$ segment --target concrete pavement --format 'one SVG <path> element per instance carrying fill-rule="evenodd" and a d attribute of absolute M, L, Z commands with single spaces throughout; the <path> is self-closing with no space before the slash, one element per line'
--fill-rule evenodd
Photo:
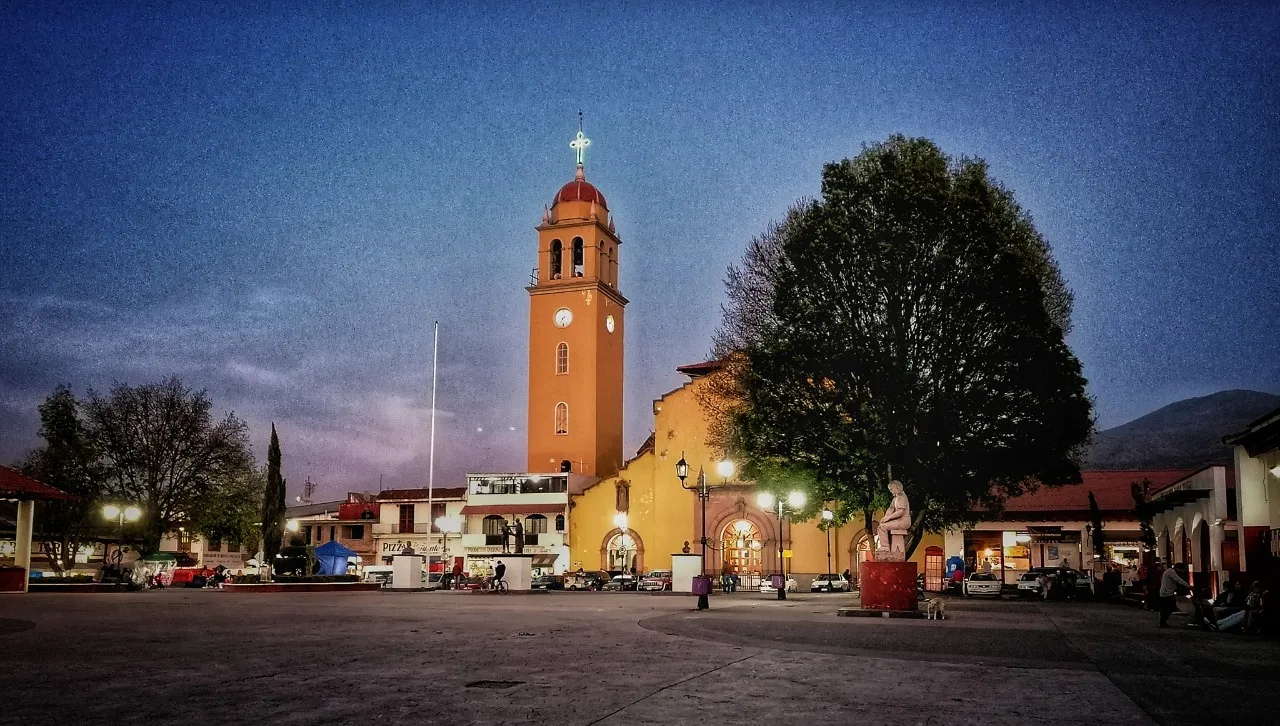
<path fill-rule="evenodd" d="M 782 602 L 751 593 L 715 597 L 708 613 L 693 611 L 693 598 L 627 593 L 554 593 L 531 595 L 332 593 L 272 595 L 178 590 L 127 594 L 0 597 L 0 668 L 5 686 L 0 724 L 213 723 L 685 724 L 708 720 L 781 724 L 1084 723 L 1203 723 L 1268 718 L 1277 643 L 1209 633 L 1155 629 L 1151 615 L 1120 606 L 1084 603 L 952 602 L 946 622 L 835 618 L 848 596 L 800 594 Z"/>

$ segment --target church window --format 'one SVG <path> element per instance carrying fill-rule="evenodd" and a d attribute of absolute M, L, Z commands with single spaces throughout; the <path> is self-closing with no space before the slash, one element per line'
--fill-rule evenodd
<path fill-rule="evenodd" d="M 555 434 L 560 435 L 567 435 L 568 411 L 567 403 L 561 402 L 556 404 L 555 411 Z"/>
<path fill-rule="evenodd" d="M 572 242 L 572 249 L 573 277 L 582 277 L 584 273 L 584 244 L 582 238 L 576 236 Z"/>
<path fill-rule="evenodd" d="M 562 342 L 557 345 L 556 354 L 555 371 L 557 375 L 567 374 L 568 370 L 568 346 L 566 342 Z"/>
<path fill-rule="evenodd" d="M 562 249 L 562 242 L 558 239 L 552 240 L 550 251 L 550 262 L 549 279 L 554 280 L 561 279 Z"/>

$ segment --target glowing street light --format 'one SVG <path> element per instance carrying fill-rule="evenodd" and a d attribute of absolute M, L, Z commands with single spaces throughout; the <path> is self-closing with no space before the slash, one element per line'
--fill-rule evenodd
<path fill-rule="evenodd" d="M 721 476 L 723 480 L 727 480 L 733 476 L 735 472 L 735 465 L 733 461 L 726 459 L 717 463 L 717 473 Z"/>
<path fill-rule="evenodd" d="M 824 507 L 821 513 L 823 524 L 823 528 L 826 532 L 827 548 L 827 568 L 828 582 L 830 582 L 830 578 L 832 574 L 831 555 L 831 545 L 830 528 L 834 518 L 834 513 L 829 508 Z"/>
<path fill-rule="evenodd" d="M 105 504 L 102 511 L 104 518 L 109 521 L 113 520 L 117 523 L 118 529 L 116 560 L 116 566 L 122 564 L 123 558 L 123 529 L 125 521 L 134 522 L 141 518 L 143 512 L 137 505 L 128 505 L 124 507 L 114 504 Z M 107 563 L 104 550 L 104 568 Z"/>
<path fill-rule="evenodd" d="M 300 528 L 299 523 L 297 519 L 288 519 L 285 525 L 286 529 L 291 532 L 298 532 Z"/>
<path fill-rule="evenodd" d="M 762 509 L 775 511 L 778 522 L 778 560 L 781 579 L 780 585 L 777 589 L 777 600 L 786 600 L 786 582 L 785 551 L 783 534 L 784 520 L 787 505 L 789 505 L 792 512 L 803 508 L 806 502 L 806 498 L 803 492 L 793 491 L 787 495 L 785 500 L 777 497 L 769 492 L 761 492 L 758 496 L 758 504 Z"/>

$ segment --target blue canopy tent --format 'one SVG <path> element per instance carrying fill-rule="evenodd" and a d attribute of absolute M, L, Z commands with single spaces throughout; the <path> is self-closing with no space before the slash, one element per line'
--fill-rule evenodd
<path fill-rule="evenodd" d="M 358 557 L 356 552 L 335 541 L 332 540 L 315 548 L 314 554 L 319 563 L 319 575 L 346 575 L 349 560 Z"/>

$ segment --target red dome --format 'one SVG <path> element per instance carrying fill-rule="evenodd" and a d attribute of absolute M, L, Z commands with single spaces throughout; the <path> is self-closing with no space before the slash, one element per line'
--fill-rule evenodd
<path fill-rule="evenodd" d="M 562 202 L 571 202 L 578 201 L 593 202 L 607 209 L 607 205 L 604 195 L 595 187 L 583 179 L 576 179 L 564 185 L 556 195 L 553 201 L 553 205 Z"/>

